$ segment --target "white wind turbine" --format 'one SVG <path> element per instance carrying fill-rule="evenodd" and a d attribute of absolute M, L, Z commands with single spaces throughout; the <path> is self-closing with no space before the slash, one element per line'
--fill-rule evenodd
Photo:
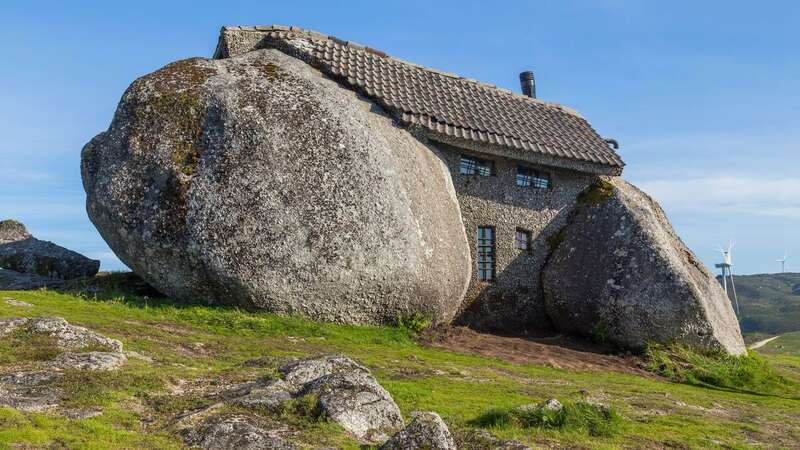
<path fill-rule="evenodd" d="M 782 266 L 781 273 L 785 273 L 786 262 L 788 257 L 788 250 L 786 250 L 783 258 L 776 261 L 780 263 L 781 263 L 781 268 Z"/>
<path fill-rule="evenodd" d="M 723 255 L 723 262 L 715 265 L 715 267 L 722 269 L 722 280 L 726 296 L 728 293 L 728 286 L 727 281 L 730 280 L 737 317 L 740 317 L 740 313 L 739 309 L 738 300 L 736 293 L 734 280 L 732 272 L 732 250 L 734 243 L 730 240 L 727 249 L 723 249 L 720 245 L 717 250 Z"/>

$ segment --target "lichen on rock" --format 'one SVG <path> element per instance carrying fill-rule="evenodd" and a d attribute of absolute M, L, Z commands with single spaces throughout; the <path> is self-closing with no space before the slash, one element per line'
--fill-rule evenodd
<path fill-rule="evenodd" d="M 303 315 L 320 320 L 354 323 L 388 323 L 401 316 L 421 313 L 437 322 L 449 322 L 458 310 L 470 276 L 470 254 L 451 177 L 436 151 L 393 123 L 380 107 L 343 88 L 299 60 L 275 50 L 262 50 L 223 60 L 194 59 L 173 63 L 134 82 L 124 95 L 109 130 L 97 136 L 82 150 L 82 172 L 89 216 L 119 258 L 161 292 L 172 297 Z"/>
<path fill-rule="evenodd" d="M 573 212 L 564 231 L 564 238 L 549 256 L 543 275 L 547 313 L 560 331 L 602 339 L 625 348 L 642 350 L 651 342 L 667 343 L 676 342 L 699 348 L 714 348 L 738 355 L 746 351 L 739 327 L 730 302 L 712 273 L 697 259 L 675 233 L 663 211 L 653 199 L 621 179 L 613 178 L 607 181 L 612 187 L 600 189 L 604 194 L 593 194 Z"/>

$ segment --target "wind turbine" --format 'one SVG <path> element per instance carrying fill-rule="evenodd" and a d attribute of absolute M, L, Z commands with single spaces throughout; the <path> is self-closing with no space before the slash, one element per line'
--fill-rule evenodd
<path fill-rule="evenodd" d="M 728 289 L 727 280 L 730 279 L 731 286 L 736 310 L 737 317 L 740 317 L 740 313 L 739 309 L 738 300 L 736 293 L 734 279 L 732 272 L 733 263 L 732 262 L 732 249 L 734 245 L 733 241 L 729 241 L 727 249 L 724 249 L 719 245 L 717 251 L 721 253 L 723 257 L 723 262 L 715 265 L 715 267 L 720 268 L 722 272 L 722 280 L 726 296 L 728 293 Z"/>
<path fill-rule="evenodd" d="M 780 263 L 781 263 L 781 268 L 782 266 L 781 273 L 785 273 L 785 266 L 788 256 L 788 251 L 785 251 L 785 253 L 783 259 L 780 259 L 776 261 Z"/>

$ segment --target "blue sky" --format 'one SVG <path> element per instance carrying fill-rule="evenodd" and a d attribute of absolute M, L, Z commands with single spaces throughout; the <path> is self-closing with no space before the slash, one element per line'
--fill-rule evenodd
<path fill-rule="evenodd" d="M 716 245 L 733 238 L 736 269 L 739 273 L 776 272 L 785 248 L 789 250 L 789 268 L 800 272 L 800 62 L 800 3 L 789 1 L 752 2 L 736 1 L 458 1 L 346 2 L 194 1 L 80 2 L 3 0 L 0 4 L 0 153 L 0 218 L 11 217 L 24 221 L 34 234 L 102 260 L 104 270 L 123 269 L 86 217 L 79 170 L 79 153 L 85 142 L 108 126 L 122 92 L 136 78 L 180 58 L 212 55 L 221 25 L 287 24 L 305 27 L 384 50 L 393 56 L 517 90 L 520 70 L 536 71 L 538 97 L 573 107 L 589 119 L 601 135 L 618 139 L 627 165 L 624 176 L 660 200 L 682 238 L 709 266 L 717 261 Z"/>

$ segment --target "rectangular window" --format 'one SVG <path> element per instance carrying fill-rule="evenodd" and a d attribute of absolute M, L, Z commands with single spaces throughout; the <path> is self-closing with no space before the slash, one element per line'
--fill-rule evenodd
<path fill-rule="evenodd" d="M 549 174 L 537 171 L 527 167 L 518 166 L 516 180 L 518 186 L 525 187 L 532 187 L 538 189 L 550 189 L 550 178 Z"/>
<path fill-rule="evenodd" d="M 526 251 L 530 250 L 531 233 L 528 231 L 517 228 L 515 234 L 515 248 Z"/>
<path fill-rule="evenodd" d="M 478 279 L 482 281 L 493 281 L 495 274 L 495 232 L 493 227 L 479 227 L 477 238 L 477 263 Z"/>
<path fill-rule="evenodd" d="M 493 161 L 481 159 L 469 156 L 462 156 L 461 157 L 459 169 L 460 174 L 465 175 L 493 176 L 494 172 L 494 165 Z"/>

